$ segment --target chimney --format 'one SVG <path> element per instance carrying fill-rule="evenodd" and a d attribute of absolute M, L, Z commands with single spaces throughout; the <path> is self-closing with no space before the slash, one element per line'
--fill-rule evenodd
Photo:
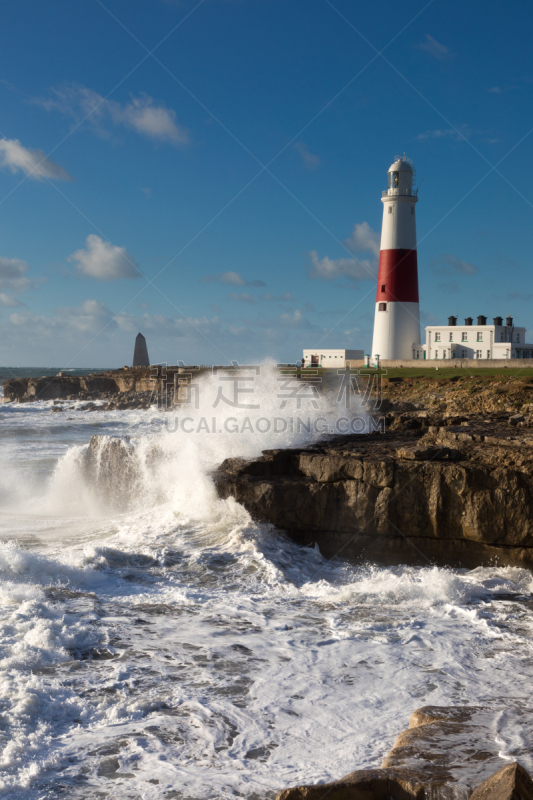
<path fill-rule="evenodd" d="M 485 316 L 478 316 L 477 321 L 477 325 L 479 326 L 483 326 L 487 324 L 487 317 Z"/>
<path fill-rule="evenodd" d="M 503 322 L 503 321 L 502 317 L 497 317 L 493 319 L 493 321 L 495 326 L 502 326 Z"/>
<path fill-rule="evenodd" d="M 450 316 L 448 319 L 448 325 L 451 326 L 456 326 L 457 322 L 457 317 L 454 316 Z"/>
<path fill-rule="evenodd" d="M 465 319 L 465 326 L 472 326 L 473 320 L 473 318 L 469 317 Z"/>
<path fill-rule="evenodd" d="M 506 326 L 512 327 L 513 325 L 513 318 L 509 316 L 507 316 L 506 321 Z"/>

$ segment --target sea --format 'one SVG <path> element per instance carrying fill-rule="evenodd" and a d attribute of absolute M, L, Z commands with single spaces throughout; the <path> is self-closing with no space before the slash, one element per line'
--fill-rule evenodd
<path fill-rule="evenodd" d="M 216 374 L 202 379 L 185 426 L 182 415 L 154 404 L 150 410 L 80 411 L 80 402 L 67 403 L 59 414 L 51 401 L 0 406 L 0 794 L 10 800 L 113 798 L 119 800 L 242 798 L 246 800 L 270 800 L 282 787 L 335 780 L 356 769 L 379 766 L 413 710 L 425 705 L 485 705 L 496 709 L 492 734 L 503 760 L 515 760 L 532 770 L 531 695 L 533 680 L 533 575 L 525 569 L 493 566 L 471 570 L 350 563 L 339 556 L 327 561 L 316 548 L 300 546 L 272 526 L 256 523 L 239 503 L 218 498 L 211 474 L 226 457 L 258 457 L 263 449 L 294 446 L 318 440 L 348 412 L 330 392 L 303 400 L 281 393 L 276 369 L 267 362 L 237 404 Z M 82 466 L 89 441 L 94 436 L 123 439 L 132 455 L 134 489 L 119 497 L 92 480 Z M 11 369 L 3 377 L 28 374 L 28 370 Z M 314 424 L 293 425 L 295 415 Z M 55 374 L 57 370 L 36 369 L 33 374 Z"/>

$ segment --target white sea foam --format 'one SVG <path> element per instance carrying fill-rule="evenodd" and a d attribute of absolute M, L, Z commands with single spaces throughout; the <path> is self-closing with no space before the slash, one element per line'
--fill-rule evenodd
<path fill-rule="evenodd" d="M 505 758 L 517 757 L 531 769 L 531 732 L 520 715 L 528 706 L 531 677 L 531 573 L 520 569 L 496 568 L 461 571 L 431 568 L 356 566 L 324 559 L 316 549 L 300 548 L 267 526 L 254 524 L 242 506 L 217 497 L 209 472 L 227 456 L 255 457 L 262 449 L 291 446 L 312 440 L 313 433 L 183 433 L 160 428 L 174 413 L 105 412 L 52 414 L 49 404 L 38 404 L 0 412 L 0 426 L 6 446 L 3 518 L 6 542 L 0 546 L 0 733 L 3 794 L 17 800 L 38 800 L 64 793 L 73 798 L 109 791 L 119 800 L 135 796 L 158 799 L 175 789 L 192 798 L 272 796 L 282 786 L 333 779 L 359 767 L 378 765 L 414 708 L 427 704 L 487 704 L 510 709 L 498 715 L 495 735 Z M 91 433 L 133 437 L 128 440 L 138 480 L 121 510 L 84 475 L 81 462 Z M 219 383 L 208 381 L 192 419 L 211 417 Z M 328 399 L 308 413 L 334 421 L 347 412 Z M 228 410 L 242 428 L 247 418 L 254 425 L 266 412 L 262 409 Z M 268 369 L 259 388 L 272 404 L 279 387 Z"/>

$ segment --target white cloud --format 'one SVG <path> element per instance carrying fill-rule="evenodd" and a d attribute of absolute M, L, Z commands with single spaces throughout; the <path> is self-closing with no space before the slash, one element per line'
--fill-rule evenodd
<path fill-rule="evenodd" d="M 380 234 L 372 229 L 367 222 L 355 224 L 352 234 L 345 242 L 346 246 L 354 252 L 363 252 L 370 251 L 377 258 L 379 258 L 380 246 Z"/>
<path fill-rule="evenodd" d="M 418 140 L 450 138 L 450 137 L 458 141 L 464 141 L 465 138 L 469 138 L 472 134 L 471 129 L 466 125 L 462 125 L 455 129 L 438 129 L 425 131 L 417 136 Z"/>
<path fill-rule="evenodd" d="M 277 323 L 283 327 L 288 328 L 310 328 L 314 327 L 303 315 L 300 310 L 296 309 L 291 313 L 285 313 L 278 316 Z"/>
<path fill-rule="evenodd" d="M 429 34 L 425 34 L 425 40 L 416 46 L 417 48 L 438 60 L 442 60 L 451 55 L 451 51 L 447 47 L 436 40 Z"/>
<path fill-rule="evenodd" d="M 318 156 L 311 153 L 308 149 L 304 141 L 299 141 L 294 144 L 294 148 L 299 154 L 301 156 L 304 167 L 309 170 L 312 171 L 316 170 L 321 164 L 321 160 Z"/>
<path fill-rule="evenodd" d="M 498 94 L 502 92 L 502 90 L 499 86 L 495 86 L 490 88 L 487 90 L 489 93 L 494 93 Z"/>
<path fill-rule="evenodd" d="M 257 287 L 266 286 L 264 282 L 260 280 L 255 280 L 249 281 L 243 278 L 240 274 L 233 271 L 229 271 L 218 275 L 213 275 L 202 278 L 199 282 L 205 283 L 216 282 L 224 284 L 230 284 L 236 286 L 253 286 Z"/>
<path fill-rule="evenodd" d="M 442 274 L 451 275 L 455 274 L 472 275 L 476 275 L 479 271 L 476 265 L 462 260 L 451 254 L 443 254 L 432 261 L 432 265 L 434 269 Z"/>
<path fill-rule="evenodd" d="M 48 317 L 35 314 L 30 311 L 15 312 L 10 315 L 9 322 L 15 328 L 23 331 L 29 340 L 44 337 L 57 336 L 71 340 L 80 334 L 87 334 L 92 335 L 100 333 L 104 328 L 111 326 L 116 327 L 113 321 L 113 314 L 103 302 L 89 299 L 85 301 L 78 307 L 66 307 L 57 309 L 55 316 Z"/>
<path fill-rule="evenodd" d="M 0 141 L 0 166 L 7 168 L 14 174 L 21 171 L 27 176 L 37 180 L 50 179 L 70 181 L 74 179 L 60 166 L 48 158 L 42 150 L 37 150 L 24 147 L 19 140 L 3 138 Z"/>
<path fill-rule="evenodd" d="M 82 332 L 94 333 L 99 331 L 113 321 L 113 314 L 104 302 L 88 299 L 82 303 L 79 308 L 70 308 L 60 309 L 60 314 L 64 314 L 64 318 L 67 324 L 71 329 Z"/>
<path fill-rule="evenodd" d="M 273 295 L 266 293 L 261 296 L 261 300 L 267 302 L 292 302 L 296 299 L 291 293 L 287 292 L 280 295 Z"/>
<path fill-rule="evenodd" d="M 116 109 L 114 113 L 116 117 L 116 125 L 121 123 L 147 137 L 178 145 L 186 145 L 190 139 L 187 130 L 177 124 L 175 111 L 156 104 L 150 96 L 143 94 L 136 98 L 132 96 L 131 103 L 121 108 Z"/>
<path fill-rule="evenodd" d="M 75 263 L 78 270 L 83 274 L 98 280 L 106 282 L 116 280 L 138 278 L 141 274 L 140 270 L 133 257 L 129 255 L 125 247 L 119 247 L 105 241 L 97 235 L 91 233 L 86 240 L 86 249 L 79 249 L 68 257 L 68 261 Z"/>
<path fill-rule="evenodd" d="M 374 265 L 368 260 L 360 260 L 353 258 L 344 258 L 332 259 L 327 256 L 320 259 L 316 251 L 312 251 L 309 255 L 313 266 L 308 270 L 309 278 L 314 279 L 331 280 L 344 277 L 357 281 L 365 280 L 376 277 L 376 271 Z"/>
<path fill-rule="evenodd" d="M 32 101 L 48 110 L 55 110 L 72 117 L 78 122 L 85 121 L 92 126 L 99 135 L 108 136 L 109 126 L 121 126 L 132 130 L 153 140 L 170 143 L 179 146 L 189 144 L 189 133 L 186 128 L 178 124 L 175 112 L 145 93 L 135 96 L 130 94 L 130 103 L 124 104 L 106 99 L 97 92 L 78 84 L 66 84 L 57 88 L 53 88 L 49 98 L 38 98 Z"/>
<path fill-rule="evenodd" d="M 377 272 L 380 246 L 379 239 L 379 234 L 370 227 L 367 222 L 355 223 L 351 236 L 344 242 L 345 246 L 354 252 L 370 252 L 373 257 L 364 259 L 354 258 L 342 258 L 332 259 L 327 256 L 320 259 L 316 251 L 310 251 L 309 256 L 313 267 L 308 269 L 308 274 L 311 279 L 333 280 L 344 277 L 356 281 L 377 278 Z"/>
<path fill-rule="evenodd" d="M 0 292 L 0 306 L 5 307 L 19 307 L 24 305 L 14 297 L 5 293 Z"/>
<path fill-rule="evenodd" d="M 29 269 L 27 262 L 20 259 L 13 259 L 0 257 L 0 286 L 17 291 L 24 291 L 30 288 L 34 285 L 27 276 L 26 274 Z"/>
<path fill-rule="evenodd" d="M 233 292 L 228 295 L 228 298 L 238 302 L 249 304 L 256 304 L 256 300 L 253 296 L 248 293 L 239 293 Z"/>

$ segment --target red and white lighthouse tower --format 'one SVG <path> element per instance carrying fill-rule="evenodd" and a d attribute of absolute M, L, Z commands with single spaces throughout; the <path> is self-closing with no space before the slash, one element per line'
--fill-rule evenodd
<path fill-rule="evenodd" d="M 414 171 L 411 161 L 404 156 L 397 158 L 388 171 L 388 190 L 382 193 L 383 216 L 372 352 L 373 357 L 379 356 L 383 360 L 404 359 L 415 359 L 421 353 L 417 259 L 415 206 L 417 202 L 416 192 L 413 188 Z"/>

